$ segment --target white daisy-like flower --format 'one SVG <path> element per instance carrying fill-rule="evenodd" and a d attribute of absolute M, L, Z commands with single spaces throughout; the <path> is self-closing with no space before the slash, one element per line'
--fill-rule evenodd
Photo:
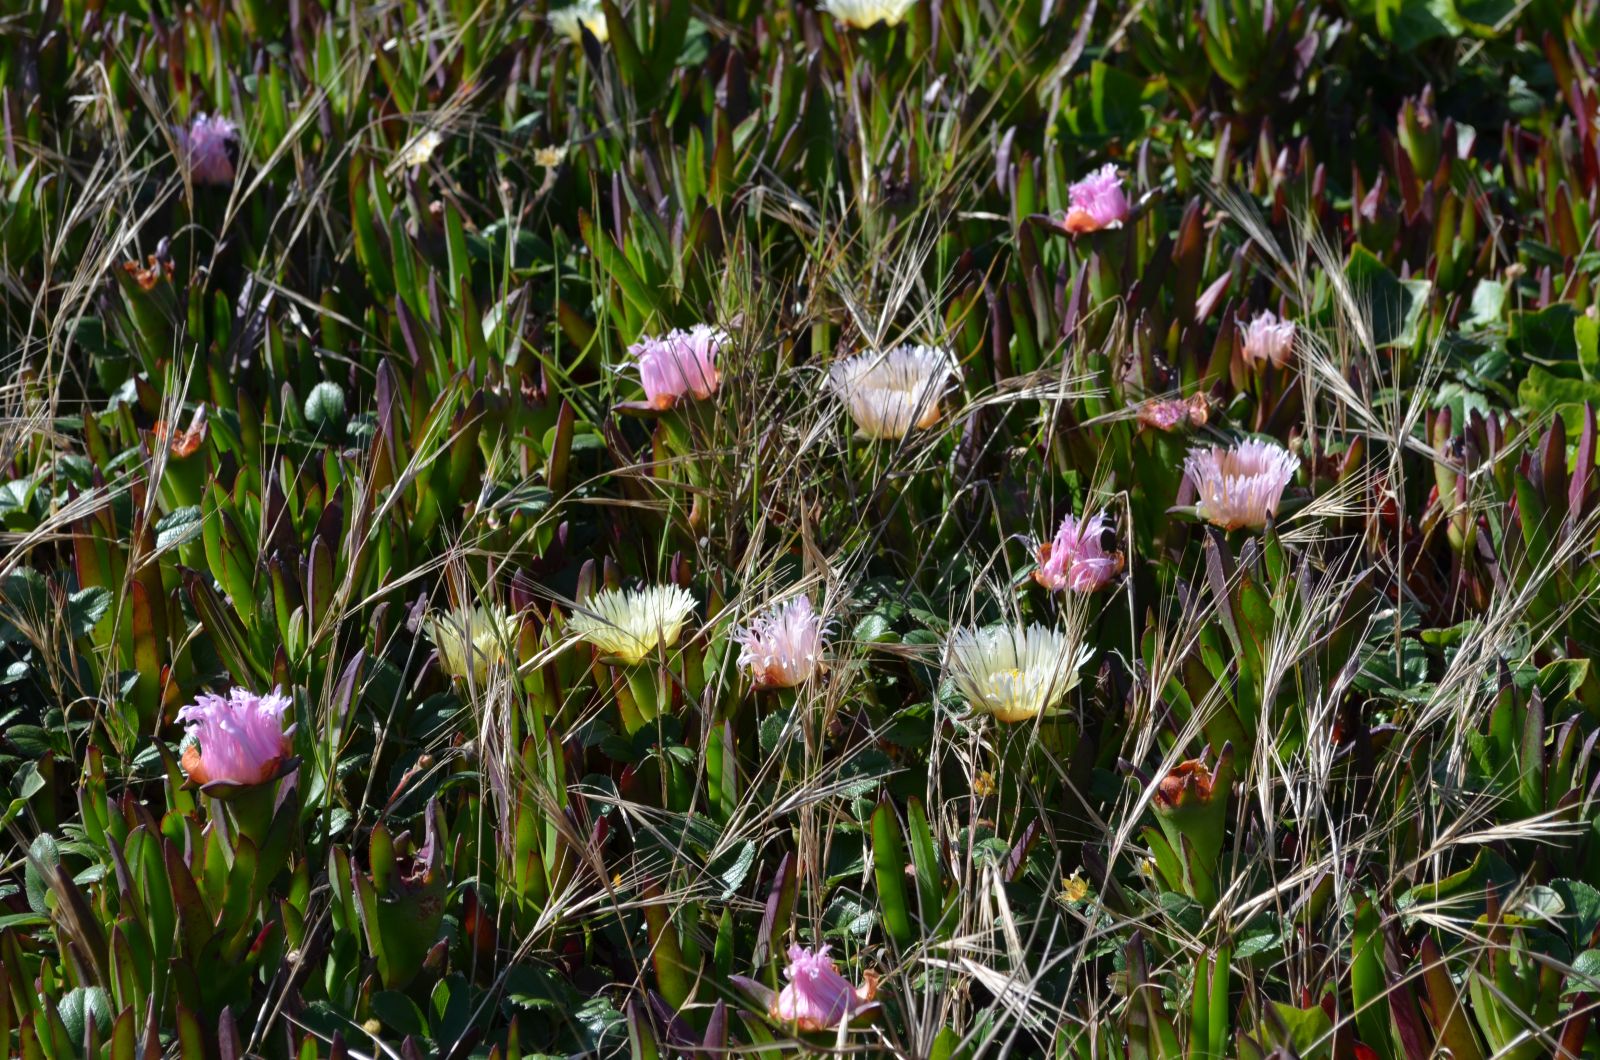
<path fill-rule="evenodd" d="M 519 636 L 519 624 L 515 616 L 499 606 L 477 607 L 437 614 L 428 620 L 427 632 L 436 649 L 442 670 L 454 677 L 474 679 L 479 685 L 487 683 L 491 667 L 507 659 L 507 649 L 516 652 Z"/>
<path fill-rule="evenodd" d="M 956 629 L 946 645 L 946 668 L 974 711 L 990 714 L 1003 723 L 1025 722 L 1055 708 L 1068 691 L 1078 684 L 1078 669 L 1092 656 L 1092 649 L 1065 633 L 1034 623 L 1026 627 L 1001 625 L 977 629 Z"/>
<path fill-rule="evenodd" d="M 581 45 L 582 30 L 587 29 L 602 45 L 608 41 L 608 26 L 600 0 L 577 0 L 568 6 L 548 12 L 548 21 L 554 31 Z"/>
<path fill-rule="evenodd" d="M 756 616 L 747 627 L 735 629 L 731 637 L 742 647 L 737 664 L 749 673 L 756 688 L 785 688 L 798 686 L 816 674 L 820 666 L 827 625 L 806 597 L 799 597 L 770 608 Z"/>
<path fill-rule="evenodd" d="M 830 367 L 828 387 L 845 402 L 856 425 L 866 437 L 874 439 L 900 439 L 913 428 L 926 428 L 939 421 L 941 399 L 956 371 L 949 356 L 940 348 L 907 344 L 884 353 L 868 352 L 846 358 Z"/>
<path fill-rule="evenodd" d="M 635 665 L 658 647 L 670 648 L 676 643 L 696 604 L 691 593 L 680 586 L 668 585 L 635 590 L 605 589 L 591 597 L 572 614 L 567 627 L 573 635 L 628 665 Z"/>
<path fill-rule="evenodd" d="M 1268 516 L 1276 513 L 1284 490 L 1294 476 L 1299 464 L 1298 458 L 1280 446 L 1266 441 L 1248 440 L 1230 448 L 1215 446 L 1205 449 L 1191 449 L 1185 460 L 1185 474 L 1197 490 L 1197 510 L 1208 522 L 1227 530 L 1264 527 Z"/>
<path fill-rule="evenodd" d="M 916 4 L 916 0 L 822 0 L 820 8 L 853 28 L 866 29 L 880 24 L 891 26 L 899 24 Z"/>

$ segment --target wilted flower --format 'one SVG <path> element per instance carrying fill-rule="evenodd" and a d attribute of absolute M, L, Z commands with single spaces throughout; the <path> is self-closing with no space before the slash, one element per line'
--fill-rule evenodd
<path fill-rule="evenodd" d="M 820 7 L 839 20 L 856 29 L 866 29 L 880 24 L 890 26 L 897 25 L 916 4 L 916 0 L 822 0 Z"/>
<path fill-rule="evenodd" d="M 508 647 L 515 654 L 520 632 L 515 616 L 497 606 L 479 606 L 434 616 L 428 623 L 427 632 L 437 651 L 441 667 L 449 675 L 460 678 L 471 677 L 478 685 L 487 684 L 492 666 L 506 659 Z"/>
<path fill-rule="evenodd" d="M 579 44 L 582 40 L 582 30 L 586 28 L 599 43 L 607 43 L 609 30 L 603 9 L 599 0 L 577 0 L 572 5 L 549 12 L 548 20 L 553 30 Z"/>
<path fill-rule="evenodd" d="M 187 429 L 174 429 L 164 420 L 159 420 L 152 426 L 151 435 L 156 444 L 165 444 L 172 457 L 179 458 L 186 458 L 194 454 L 205 441 L 207 434 L 207 406 L 200 404 L 191 418 L 190 425 Z"/>
<path fill-rule="evenodd" d="M 1209 402 L 1204 394 L 1195 394 L 1187 399 L 1150 399 L 1143 402 L 1137 408 L 1136 417 L 1141 426 L 1165 432 L 1172 432 L 1180 429 L 1202 427 L 1207 423 L 1210 411 Z"/>
<path fill-rule="evenodd" d="M 284 764 L 290 759 L 292 726 L 286 731 L 282 722 L 293 701 L 279 689 L 262 696 L 234 686 L 226 698 L 208 692 L 198 695 L 194 704 L 179 709 L 176 720 L 186 725 L 189 741 L 181 753 L 181 765 L 189 779 L 200 786 L 215 784 L 243 787 L 275 780 Z"/>
<path fill-rule="evenodd" d="M 1152 795 L 1151 806 L 1166 842 L 1183 867 L 1181 884 L 1186 893 L 1207 905 L 1214 901 L 1216 864 L 1227 830 L 1227 811 L 1234 774 L 1232 744 L 1225 744 L 1212 769 L 1201 759 L 1191 759 L 1178 763 L 1158 782 Z"/>
<path fill-rule="evenodd" d="M 773 1000 L 770 1016 L 805 1031 L 831 1030 L 851 1018 L 873 1001 L 877 986 L 870 974 L 862 987 L 854 987 L 838 972 L 825 944 L 814 951 L 796 945 L 790 947 L 785 974 L 789 981 Z"/>
<path fill-rule="evenodd" d="M 177 130 L 177 140 L 194 184 L 224 186 L 233 184 L 236 174 L 236 161 L 239 150 L 238 130 L 234 122 L 222 116 L 210 116 L 201 112 L 192 121 L 187 130 Z"/>
<path fill-rule="evenodd" d="M 830 368 L 829 386 L 848 406 L 853 420 L 864 435 L 874 439 L 900 439 L 913 427 L 926 428 L 939 421 L 941 399 L 954 370 L 948 357 L 940 348 L 907 344 L 884 353 L 867 352 L 843 359 Z"/>
<path fill-rule="evenodd" d="M 815 674 L 819 667 L 827 623 L 814 610 L 808 597 L 799 597 L 768 609 L 754 618 L 748 627 L 735 629 L 731 636 L 742 648 L 737 665 L 749 671 L 756 688 L 784 688 L 798 686 Z"/>
<path fill-rule="evenodd" d="M 639 590 L 605 589 L 591 597 L 569 619 L 568 628 L 577 638 L 591 644 L 628 665 L 636 664 L 657 647 L 672 647 L 676 642 L 695 605 L 693 596 L 679 585 L 649 587 Z"/>
<path fill-rule="evenodd" d="M 1081 521 L 1070 515 L 1064 518 L 1052 542 L 1039 544 L 1037 554 L 1038 563 L 1033 576 L 1041 586 L 1052 591 L 1067 589 L 1081 593 L 1094 591 L 1104 587 L 1124 568 L 1124 556 L 1116 547 L 1115 531 L 1102 512 Z"/>
<path fill-rule="evenodd" d="M 1246 363 L 1259 368 L 1270 362 L 1274 367 L 1283 368 L 1292 356 L 1296 325 L 1291 321 L 1280 319 L 1272 311 L 1262 311 L 1241 328 L 1243 343 L 1242 353 Z"/>
<path fill-rule="evenodd" d="M 1052 709 L 1078 682 L 1078 669 L 1092 654 L 1091 650 L 1058 631 L 1034 623 L 1028 627 L 994 626 L 976 630 L 956 629 L 947 643 L 947 665 L 957 686 L 974 710 L 992 715 L 1005 724 L 1026 721 Z"/>
<path fill-rule="evenodd" d="M 1215 447 L 1190 450 L 1185 462 L 1185 473 L 1196 489 L 1198 511 L 1208 522 L 1227 530 L 1263 527 L 1269 515 L 1276 512 L 1284 489 L 1292 479 L 1298 466 L 1298 458 L 1272 442 L 1249 440 L 1230 448 Z"/>
<path fill-rule="evenodd" d="M 729 336 L 720 329 L 700 323 L 687 331 L 675 329 L 660 337 L 644 337 L 627 350 L 637 363 L 641 382 L 650 405 L 661 410 L 672 408 L 686 393 L 701 401 L 714 394 L 720 384 L 716 364 L 722 345 L 729 341 Z"/>
<path fill-rule="evenodd" d="M 1110 228 L 1119 228 L 1130 216 L 1130 207 L 1123 190 L 1120 176 L 1114 164 L 1107 164 L 1087 177 L 1073 184 L 1069 190 L 1071 204 L 1063 224 L 1067 231 L 1074 234 L 1086 234 Z"/>

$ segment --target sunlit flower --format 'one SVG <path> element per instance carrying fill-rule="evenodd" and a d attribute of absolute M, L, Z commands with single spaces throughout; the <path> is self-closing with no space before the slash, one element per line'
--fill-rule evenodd
<path fill-rule="evenodd" d="M 427 129 L 415 136 L 402 150 L 400 156 L 401 163 L 407 167 L 418 167 L 426 164 L 443 141 L 443 137 L 437 130 Z"/>
<path fill-rule="evenodd" d="M 907 344 L 884 353 L 868 352 L 849 357 L 831 366 L 828 386 L 847 404 L 853 420 L 864 435 L 874 439 L 899 439 L 912 429 L 930 427 L 939 420 L 941 399 L 955 371 L 946 352 L 934 347 Z"/>
<path fill-rule="evenodd" d="M 889 26 L 897 25 L 916 4 L 916 0 L 822 0 L 820 7 L 837 19 L 854 28 L 865 29 L 881 24 Z"/>
<path fill-rule="evenodd" d="M 996 779 L 992 771 L 982 770 L 972 779 L 972 789 L 974 794 L 981 798 L 986 798 L 994 795 L 997 789 Z"/>
<path fill-rule="evenodd" d="M 1171 432 L 1183 429 L 1203 427 L 1209 419 L 1209 402 L 1204 394 L 1195 394 L 1187 399 L 1150 399 L 1143 402 L 1137 408 L 1136 417 L 1141 426 L 1164 432 Z"/>
<path fill-rule="evenodd" d="M 538 148 L 534 153 L 534 163 L 545 168 L 553 168 L 559 166 L 565 161 L 569 148 L 566 143 Z"/>
<path fill-rule="evenodd" d="M 819 670 L 827 623 L 814 610 L 808 597 L 799 597 L 768 609 L 755 617 L 749 626 L 735 629 L 731 637 L 742 647 L 737 664 L 749 673 L 756 688 L 783 688 L 799 686 Z"/>
<path fill-rule="evenodd" d="M 187 429 L 174 429 L 164 420 L 158 420 L 152 427 L 151 434 L 156 444 L 165 444 L 173 458 L 186 458 L 194 454 L 207 438 L 207 407 L 202 403 L 194 413 Z"/>
<path fill-rule="evenodd" d="M 1296 330 L 1296 326 L 1292 321 L 1280 319 L 1272 311 L 1262 311 L 1241 328 L 1243 344 L 1242 353 L 1246 362 L 1254 367 L 1263 367 L 1267 362 L 1281 369 L 1291 358 Z"/>
<path fill-rule="evenodd" d="M 267 695 L 258 695 L 240 687 L 232 688 L 227 697 L 206 693 L 198 695 L 194 704 L 179 709 L 176 719 L 186 726 L 188 741 L 181 754 L 181 764 L 188 778 L 199 786 L 215 784 L 240 787 L 254 785 L 275 779 L 291 755 L 292 724 L 286 731 L 282 721 L 292 705 L 292 699 L 277 689 Z"/>
<path fill-rule="evenodd" d="M 224 186 L 232 184 L 236 175 L 236 161 L 239 150 L 238 129 L 234 122 L 220 115 L 214 117 L 201 112 L 192 121 L 188 129 L 178 131 L 177 140 L 194 184 Z"/>
<path fill-rule="evenodd" d="M 479 606 L 434 616 L 427 625 L 428 634 L 435 646 L 442 669 L 451 676 L 461 678 L 471 677 L 478 685 L 487 684 L 492 667 L 506 659 L 508 650 L 514 655 L 517 649 L 520 629 L 516 617 L 501 608 Z"/>
<path fill-rule="evenodd" d="M 1113 164 L 1107 164 L 1087 177 L 1073 184 L 1069 189 L 1070 205 L 1064 223 L 1066 230 L 1074 234 L 1086 234 L 1110 228 L 1119 228 L 1130 216 L 1130 206 L 1122 187 L 1121 177 Z"/>
<path fill-rule="evenodd" d="M 675 329 L 660 337 L 645 337 L 629 347 L 629 353 L 636 360 L 641 381 L 650 405 L 658 409 L 669 409 L 686 394 L 703 401 L 717 390 L 719 379 L 716 362 L 722 346 L 730 340 L 726 332 L 700 323 L 687 331 Z"/>
<path fill-rule="evenodd" d="M 573 635 L 628 665 L 635 665 L 658 647 L 670 648 L 676 643 L 695 605 L 693 596 L 679 585 L 648 587 L 640 590 L 604 589 L 590 598 L 569 618 L 568 629 Z"/>
<path fill-rule="evenodd" d="M 1298 458 L 1272 442 L 1249 440 L 1230 448 L 1217 446 L 1190 450 L 1185 462 L 1185 473 L 1196 489 L 1198 512 L 1209 522 L 1224 529 L 1262 528 L 1269 515 L 1276 512 L 1283 492 L 1298 468 Z"/>
<path fill-rule="evenodd" d="M 1005 724 L 1026 721 L 1054 708 L 1078 682 L 1078 670 L 1093 652 L 1062 633 L 1035 623 L 1027 627 L 995 626 L 979 629 L 957 629 L 947 643 L 947 666 L 957 686 L 974 710 L 990 714 Z"/>
<path fill-rule="evenodd" d="M 770 1016 L 804 1031 L 832 1030 L 855 1015 L 873 1000 L 877 986 L 870 974 L 862 987 L 854 987 L 838 971 L 828 954 L 828 945 L 818 947 L 815 951 L 795 945 L 789 949 L 785 972 L 788 982 L 773 1000 Z"/>
<path fill-rule="evenodd" d="M 1052 591 L 1066 589 L 1082 593 L 1103 589 L 1124 567 L 1124 556 L 1116 547 L 1115 530 L 1102 512 L 1081 521 L 1070 515 L 1064 518 L 1053 540 L 1039 545 L 1034 579 L 1042 586 Z"/>
<path fill-rule="evenodd" d="M 581 45 L 583 28 L 587 30 L 601 44 L 607 43 L 609 31 L 604 12 L 599 0 L 578 0 L 568 6 L 548 12 L 548 21 L 553 30 Z"/>
<path fill-rule="evenodd" d="M 1061 899 L 1069 904 L 1082 901 L 1088 897 L 1089 891 L 1089 883 L 1081 877 L 1081 870 L 1075 869 L 1070 876 L 1062 878 L 1061 885 Z"/>

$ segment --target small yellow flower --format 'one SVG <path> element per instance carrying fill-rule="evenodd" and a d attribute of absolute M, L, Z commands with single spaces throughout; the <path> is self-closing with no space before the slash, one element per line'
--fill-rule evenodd
<path fill-rule="evenodd" d="M 1153 881 L 1157 879 L 1157 869 L 1156 864 L 1153 858 L 1146 857 L 1140 860 L 1136 867 L 1138 873 L 1148 879 Z"/>
<path fill-rule="evenodd" d="M 1062 887 L 1061 896 L 1063 901 L 1070 904 L 1085 900 L 1089 893 L 1089 883 L 1082 878 L 1080 869 L 1074 869 L 1070 876 L 1063 878 L 1061 882 Z"/>
<path fill-rule="evenodd" d="M 992 796 L 996 790 L 996 781 L 994 775 L 991 771 L 985 770 L 978 773 L 973 779 L 972 786 L 974 794 L 986 798 Z"/>
<path fill-rule="evenodd" d="M 562 164 L 568 152 L 568 145 L 561 144 L 537 149 L 534 154 L 534 160 L 537 165 L 546 168 L 553 168 Z"/>

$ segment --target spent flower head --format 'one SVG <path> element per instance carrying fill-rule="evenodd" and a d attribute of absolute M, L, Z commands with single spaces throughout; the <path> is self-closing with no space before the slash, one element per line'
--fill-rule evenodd
<path fill-rule="evenodd" d="M 809 599 L 802 596 L 771 607 L 757 615 L 747 627 L 736 628 L 731 637 L 742 647 L 737 661 L 740 668 L 747 670 L 756 688 L 784 688 L 798 686 L 814 676 L 820 668 L 828 625 L 814 609 Z"/>
<path fill-rule="evenodd" d="M 187 743 L 181 754 L 182 767 L 191 781 L 202 787 L 215 784 L 241 788 L 274 780 L 291 757 L 293 725 L 285 729 L 283 721 L 293 701 L 279 689 L 261 696 L 236 685 L 226 697 L 209 693 L 200 694 L 194 703 L 178 710 L 177 720 L 186 726 Z"/>
<path fill-rule="evenodd" d="M 1093 652 L 1074 637 L 1036 623 L 1026 627 L 1001 625 L 975 629 L 956 629 L 946 644 L 946 666 L 958 688 L 973 710 L 993 715 L 999 722 L 1010 723 L 1024 722 L 1053 709 L 1078 682 L 1078 670 Z"/>
<path fill-rule="evenodd" d="M 928 428 L 939 420 L 941 399 L 955 373 L 947 352 L 932 346 L 904 345 L 886 352 L 866 352 L 840 360 L 831 367 L 828 382 L 830 389 L 845 402 L 858 429 L 869 439 L 900 439 L 913 428 Z"/>
<path fill-rule="evenodd" d="M 593 595 L 573 613 L 568 622 L 568 630 L 575 636 L 628 665 L 635 665 L 658 647 L 669 648 L 675 645 L 696 604 L 688 589 L 673 585 L 632 589 L 608 588 Z"/>

